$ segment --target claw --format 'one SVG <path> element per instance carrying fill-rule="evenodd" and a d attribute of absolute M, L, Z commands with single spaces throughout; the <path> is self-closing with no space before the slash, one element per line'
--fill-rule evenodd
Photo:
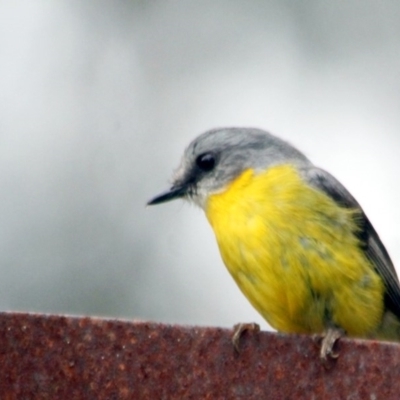
<path fill-rule="evenodd" d="M 339 357 L 339 353 L 333 351 L 333 348 L 338 339 L 344 335 L 344 331 L 339 328 L 329 328 L 324 334 L 322 340 L 320 352 L 320 358 L 324 365 L 327 365 L 329 359 L 336 359 Z"/>
<path fill-rule="evenodd" d="M 252 331 L 256 332 L 256 333 L 260 331 L 260 327 L 258 324 L 254 323 L 240 323 L 235 325 L 234 324 L 233 330 L 234 330 L 232 338 L 232 343 L 237 353 L 241 352 L 240 351 L 240 339 L 244 332 L 247 331 Z"/>

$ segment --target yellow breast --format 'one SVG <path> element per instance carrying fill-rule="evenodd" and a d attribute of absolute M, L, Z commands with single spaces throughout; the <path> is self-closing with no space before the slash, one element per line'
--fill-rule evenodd
<path fill-rule="evenodd" d="M 206 208 L 206 213 L 215 233 L 224 263 L 242 291 L 253 305 L 274 328 L 284 332 L 313 333 L 321 332 L 332 323 L 344 329 L 349 335 L 362 336 L 373 334 L 382 319 L 384 286 L 381 279 L 365 256 L 354 233 L 357 229 L 355 221 L 357 211 L 341 208 L 328 196 L 304 183 L 293 166 L 285 165 L 271 168 L 264 172 L 256 174 L 253 170 L 247 170 L 222 192 L 209 197 Z"/>

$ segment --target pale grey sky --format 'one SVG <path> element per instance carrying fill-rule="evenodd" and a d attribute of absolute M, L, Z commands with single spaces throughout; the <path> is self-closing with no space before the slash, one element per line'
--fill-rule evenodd
<path fill-rule="evenodd" d="M 146 210 L 145 201 L 165 188 L 186 144 L 202 131 L 219 126 L 254 126 L 267 129 L 293 143 L 318 165 L 330 171 L 345 184 L 363 206 L 395 261 L 400 266 L 400 180 L 400 111 L 400 3 L 395 1 L 302 2 L 225 0 L 215 1 L 56 1 L 39 0 L 34 2 L 0 1 L 0 246 L 0 309 L 114 316 L 196 324 L 230 325 L 240 321 L 262 321 L 236 287 L 222 264 L 211 229 L 201 211 L 178 202 Z"/>

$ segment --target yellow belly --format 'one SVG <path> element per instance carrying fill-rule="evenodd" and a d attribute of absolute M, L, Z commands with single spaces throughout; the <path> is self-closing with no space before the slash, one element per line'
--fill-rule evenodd
<path fill-rule="evenodd" d="M 356 211 L 342 208 L 326 195 L 303 183 L 293 166 L 285 165 L 272 168 L 265 172 L 257 174 L 248 169 L 223 192 L 209 196 L 206 208 L 206 214 L 215 233 L 224 263 L 244 294 L 271 326 L 280 331 L 298 333 L 319 333 L 332 324 L 343 328 L 350 336 L 372 336 L 382 320 L 384 286 L 382 280 L 364 254 L 353 232 L 357 230 L 355 219 Z"/>

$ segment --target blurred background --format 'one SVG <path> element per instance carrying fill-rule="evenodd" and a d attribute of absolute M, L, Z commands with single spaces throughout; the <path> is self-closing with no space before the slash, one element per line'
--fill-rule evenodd
<path fill-rule="evenodd" d="M 198 134 L 210 128 L 225 126 L 255 126 L 271 131 L 300 148 L 312 161 L 334 174 L 356 196 L 381 236 L 395 263 L 400 267 L 400 156 L 400 2 L 394 0 L 333 2 L 277 0 L 161 1 L 56 0 L 0 1 L 0 310 L 94 315 L 152 320 L 174 323 L 229 326 L 237 322 L 254 321 L 268 327 L 242 296 L 222 264 L 213 234 L 201 210 L 181 202 L 146 208 L 146 200 L 168 187 L 168 181 L 186 145 Z"/>

